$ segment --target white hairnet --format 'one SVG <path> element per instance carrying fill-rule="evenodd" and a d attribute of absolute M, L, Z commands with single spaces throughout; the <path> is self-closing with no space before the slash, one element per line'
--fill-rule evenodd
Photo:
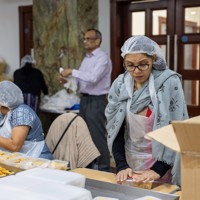
<path fill-rule="evenodd" d="M 160 48 L 158 44 L 149 38 L 145 36 L 140 35 L 138 36 L 133 36 L 131 37 L 127 40 L 125 42 L 121 49 L 121 56 L 124 58 L 126 54 L 134 54 L 143 53 L 151 56 L 156 55 L 156 59 L 154 63 L 153 64 L 153 68 L 160 70 L 164 69 L 167 67 L 165 58 L 161 48 Z"/>
<path fill-rule="evenodd" d="M 33 63 L 31 64 L 35 63 L 35 60 L 29 55 L 25 55 L 21 60 L 21 67 L 22 67 L 27 63 Z"/>
<path fill-rule="evenodd" d="M 17 107 L 19 105 L 24 103 L 24 100 L 22 92 L 20 88 L 12 82 L 10 81 L 3 81 L 1 82 L 0 83 L 0 106 L 3 106 L 7 107 L 12 110 L 13 109 Z"/>

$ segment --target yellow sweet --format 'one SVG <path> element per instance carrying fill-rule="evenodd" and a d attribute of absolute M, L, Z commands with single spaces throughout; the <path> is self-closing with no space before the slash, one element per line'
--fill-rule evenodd
<path fill-rule="evenodd" d="M 0 167 L 0 177 L 6 176 L 7 175 L 14 174 L 14 172 L 10 171 L 5 168 L 1 166 Z"/>

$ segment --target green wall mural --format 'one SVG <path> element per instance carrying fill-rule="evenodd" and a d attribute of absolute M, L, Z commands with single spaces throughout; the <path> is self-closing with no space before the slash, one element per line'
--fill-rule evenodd
<path fill-rule="evenodd" d="M 83 33 L 89 28 L 98 28 L 98 0 L 33 0 L 33 30 L 34 56 L 37 63 L 37 67 L 40 68 L 44 75 L 46 81 L 48 85 L 50 94 L 53 94 L 64 87 L 59 83 L 59 67 L 78 68 L 83 57 L 85 53 L 83 47 L 82 42 Z"/>

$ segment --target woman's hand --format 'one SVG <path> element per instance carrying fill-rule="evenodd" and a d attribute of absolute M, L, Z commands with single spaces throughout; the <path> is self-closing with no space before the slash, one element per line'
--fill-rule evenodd
<path fill-rule="evenodd" d="M 136 182 L 146 182 L 159 179 L 160 177 L 161 176 L 154 171 L 152 170 L 145 170 L 143 171 L 134 171 L 134 172 L 132 176 L 132 177 L 135 181 Z"/>
<path fill-rule="evenodd" d="M 119 171 L 116 176 L 116 182 L 121 184 L 121 183 L 129 178 L 131 178 L 133 174 L 133 170 L 131 168 L 127 168 L 127 169 Z"/>

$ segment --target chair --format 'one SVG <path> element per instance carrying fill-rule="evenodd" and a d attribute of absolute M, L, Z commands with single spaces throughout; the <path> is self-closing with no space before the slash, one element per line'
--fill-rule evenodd
<path fill-rule="evenodd" d="M 57 148 L 53 154 L 54 158 L 60 160 L 69 161 L 70 165 L 70 169 L 78 168 L 82 168 L 86 167 L 91 163 L 98 157 L 101 155 L 93 142 L 90 133 L 86 124 L 82 117 L 78 116 L 77 116 L 71 124 L 57 147 Z M 75 113 L 64 113 L 56 118 L 52 123 L 48 131 L 47 135 L 45 139 L 48 146 L 51 151 L 52 152 L 61 137 L 65 129 L 70 122 L 76 115 Z"/>

